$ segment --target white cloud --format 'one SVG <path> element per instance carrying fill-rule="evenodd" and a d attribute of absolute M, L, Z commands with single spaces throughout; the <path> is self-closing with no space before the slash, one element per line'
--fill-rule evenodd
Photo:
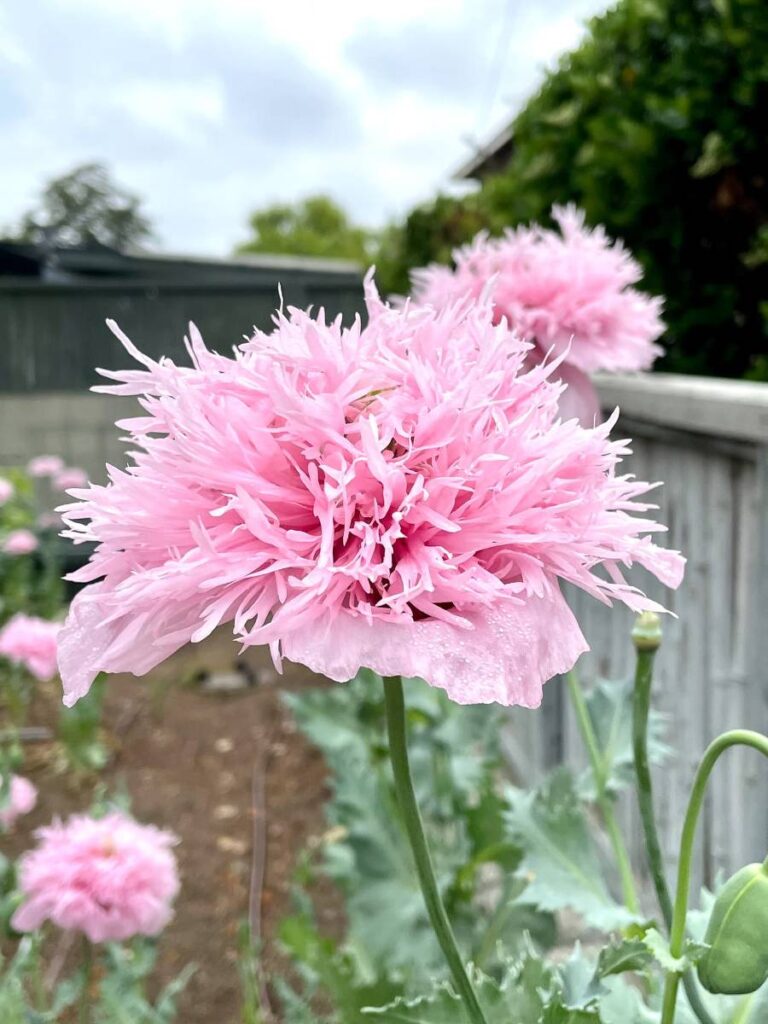
<path fill-rule="evenodd" d="M 317 4 L 297 0 L 100 0 L 39 0 L 34 4 L 8 5 L 0 18 L 0 125 L 4 151 L 13 157 L 2 162 L 0 224 L 10 224 L 27 208 L 45 180 L 89 159 L 108 161 L 122 185 L 144 196 L 165 248 L 224 254 L 245 235 L 248 211 L 275 199 L 290 200 L 312 191 L 329 191 L 365 223 L 378 224 L 446 186 L 451 172 L 466 155 L 469 143 L 497 127 L 538 83 L 542 67 L 578 40 L 583 19 L 602 8 L 606 0 L 545 0 L 534 7 L 519 0 L 395 0 L 376 6 L 345 0 Z"/>
<path fill-rule="evenodd" d="M 196 131 L 204 130 L 206 125 L 221 124 L 224 115 L 225 101 L 221 84 L 212 78 L 170 82 L 160 77 L 153 80 L 132 81 L 119 91 L 115 101 L 136 121 L 172 135 L 182 142 L 189 141 Z"/>

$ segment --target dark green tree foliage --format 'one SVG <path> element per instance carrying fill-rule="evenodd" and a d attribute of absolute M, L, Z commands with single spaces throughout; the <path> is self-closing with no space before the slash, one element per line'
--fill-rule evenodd
<path fill-rule="evenodd" d="M 238 253 L 263 253 L 300 255 L 330 258 L 344 258 L 357 261 L 366 266 L 371 260 L 375 239 L 374 233 L 351 222 L 345 211 L 329 197 L 324 195 L 312 195 L 294 204 L 275 204 L 254 212 L 249 219 L 253 237 L 237 248 Z"/>
<path fill-rule="evenodd" d="M 431 202 L 420 206 L 411 211 L 401 225 L 391 225 L 382 233 L 376 258 L 377 280 L 382 293 L 407 294 L 410 289 L 409 271 L 415 267 L 420 267 L 432 262 L 449 263 L 454 249 L 474 236 L 479 231 L 492 225 L 481 194 L 474 194 L 461 198 L 439 195 Z"/>
<path fill-rule="evenodd" d="M 546 223 L 552 203 L 574 201 L 585 209 L 588 222 L 605 224 L 610 234 L 623 238 L 646 269 L 645 288 L 666 296 L 667 355 L 657 366 L 668 371 L 768 378 L 768 4 L 763 0 L 624 0 L 592 22 L 581 46 L 566 55 L 514 121 L 515 150 L 505 172 L 487 181 L 474 199 L 482 219 L 498 232 L 506 225 L 533 220 Z M 435 225 L 430 252 L 422 252 L 409 241 L 410 233 L 431 210 L 415 211 L 403 228 L 402 264 L 409 266 L 445 257 L 440 200 L 434 206 Z M 465 239 L 472 236 L 475 226 L 467 218 Z M 469 207 L 466 199 L 456 204 L 465 212 Z"/>
<path fill-rule="evenodd" d="M 88 163 L 79 166 L 63 176 L 53 179 L 44 187 L 38 206 L 23 217 L 18 234 L 20 240 L 35 242 L 45 241 L 51 245 L 85 245 L 97 243 L 121 250 L 131 248 L 149 240 L 153 234 L 151 224 L 141 209 L 141 199 L 124 190 L 113 181 L 107 168 L 98 163 Z"/>

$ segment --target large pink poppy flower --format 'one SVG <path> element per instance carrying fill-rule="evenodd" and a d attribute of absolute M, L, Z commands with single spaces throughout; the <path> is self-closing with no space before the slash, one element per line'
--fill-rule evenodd
<path fill-rule="evenodd" d="M 278 317 L 272 334 L 258 333 L 227 358 L 208 351 L 193 327 L 188 343 L 192 367 L 152 361 L 122 339 L 143 369 L 104 374 L 119 382 L 99 390 L 138 395 L 145 415 L 118 424 L 133 435 L 132 463 L 124 470 L 110 468 L 110 483 L 75 491 L 79 501 L 63 510 L 69 537 L 99 545 L 89 565 L 73 576 L 88 585 L 76 597 L 61 635 L 59 661 L 68 704 L 84 694 L 98 671 L 145 673 L 190 640 L 199 641 L 225 621 L 244 645 L 269 644 L 277 663 L 284 656 L 341 681 L 365 666 L 385 675 L 419 675 L 460 701 L 538 705 L 545 680 L 571 667 L 587 644 L 560 591 L 564 579 L 606 602 L 618 598 L 637 610 L 658 607 L 625 581 L 620 567 L 640 563 L 672 587 L 681 581 L 683 558 L 653 545 L 649 535 L 663 528 L 644 516 L 649 485 L 615 472 L 628 444 L 608 439 L 611 423 L 589 430 L 558 418 L 559 386 L 548 379 L 558 364 L 527 366 L 530 348 L 494 322 L 492 306 L 467 303 L 445 309 L 385 307 L 368 283 L 369 324 L 346 327 L 294 309 Z"/>

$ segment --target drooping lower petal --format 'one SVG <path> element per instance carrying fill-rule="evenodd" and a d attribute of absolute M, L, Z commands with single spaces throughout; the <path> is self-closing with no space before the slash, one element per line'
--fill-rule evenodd
<path fill-rule="evenodd" d="M 589 647 L 572 613 L 558 590 L 551 598 L 529 598 L 524 602 L 503 601 L 467 614 L 469 629 L 431 618 L 407 624 L 350 615 L 322 619 L 283 639 L 283 655 L 337 681 L 348 681 L 364 666 L 384 676 L 420 677 L 445 690 L 450 698 L 460 704 L 496 703 L 534 708 L 541 703 L 543 686 L 552 676 L 568 671 Z"/>
<path fill-rule="evenodd" d="M 58 663 L 64 689 L 63 703 L 70 708 L 86 694 L 97 675 L 102 672 L 112 673 L 127 672 L 140 676 L 155 667 L 188 642 L 198 622 L 193 619 L 186 631 L 163 631 L 163 610 L 158 608 L 156 614 L 150 617 L 127 604 L 123 614 L 110 618 L 106 611 L 110 606 L 105 597 L 110 589 L 103 583 L 95 583 L 76 595 L 71 604 L 66 622 L 59 633 L 58 650 Z"/>

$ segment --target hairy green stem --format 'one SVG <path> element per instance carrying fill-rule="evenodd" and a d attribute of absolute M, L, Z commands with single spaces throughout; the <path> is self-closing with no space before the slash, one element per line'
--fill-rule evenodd
<path fill-rule="evenodd" d="M 88 939 L 83 937 L 83 983 L 80 995 L 78 1015 L 78 1024 L 89 1024 L 90 1018 L 90 1009 L 91 1003 L 90 996 L 90 992 L 93 970 L 93 948 Z"/>
<path fill-rule="evenodd" d="M 384 688 L 389 750 L 394 776 L 396 794 L 413 855 L 420 884 L 431 924 L 444 955 L 458 994 L 465 1005 L 471 1024 L 488 1024 L 468 976 L 440 895 L 411 778 L 406 739 L 406 721 L 402 679 L 396 676 L 384 678 Z"/>
<path fill-rule="evenodd" d="M 637 796 L 644 834 L 648 864 L 660 909 L 667 929 L 671 927 L 672 903 L 664 871 L 663 856 L 655 819 L 652 782 L 647 747 L 647 735 L 655 651 L 641 648 L 638 652 L 633 697 L 633 750 L 637 789 Z"/>
<path fill-rule="evenodd" d="M 624 903 L 633 914 L 639 913 L 639 905 L 629 856 L 618 825 L 611 796 L 608 792 L 604 758 L 597 739 L 582 690 L 576 672 L 572 670 L 566 676 L 569 693 L 576 716 L 582 738 L 588 754 L 597 794 L 597 801 L 614 853 L 621 880 Z"/>
<path fill-rule="evenodd" d="M 644 835 L 648 864 L 661 913 L 668 933 L 671 928 L 673 912 L 672 902 L 664 868 L 663 856 L 655 818 L 653 790 L 647 746 L 647 739 L 655 655 L 662 638 L 659 618 L 651 613 L 640 617 L 633 633 L 633 640 L 637 649 L 637 660 L 633 698 L 633 749 L 637 796 Z M 715 1024 L 703 1003 L 696 979 L 690 971 L 683 976 L 683 982 L 691 1009 L 702 1024 Z"/>
<path fill-rule="evenodd" d="M 668 933 L 672 927 L 672 899 L 664 866 L 664 857 L 658 835 L 653 804 L 653 786 L 648 758 L 648 717 L 650 713 L 650 699 L 653 680 L 653 661 L 662 633 L 656 621 L 656 633 L 651 623 L 650 632 L 646 633 L 642 628 L 636 629 L 633 636 L 637 650 L 637 665 L 633 695 L 632 718 L 632 734 L 637 792 L 637 801 L 640 809 L 648 866 L 658 902 Z M 688 970 L 683 976 L 683 983 L 691 1010 L 702 1024 L 715 1024 L 702 1001 L 696 980 Z"/>
<path fill-rule="evenodd" d="M 754 748 L 768 758 L 768 737 L 748 730 L 733 730 L 723 734 L 711 743 L 704 755 L 696 773 L 684 821 L 681 838 L 676 892 L 670 934 L 670 954 L 677 958 L 683 955 L 687 910 L 690 885 L 691 864 L 697 824 L 711 773 L 719 757 L 732 746 L 741 745 Z M 677 973 L 669 972 L 666 979 L 663 998 L 661 1024 L 673 1024 L 676 1004 L 679 977 Z"/>
<path fill-rule="evenodd" d="M 42 973 L 40 950 L 40 936 L 34 934 L 30 936 L 33 953 L 31 976 L 31 983 L 32 991 L 35 1007 L 40 1013 L 44 1015 L 48 1004 L 46 989 Z"/>

